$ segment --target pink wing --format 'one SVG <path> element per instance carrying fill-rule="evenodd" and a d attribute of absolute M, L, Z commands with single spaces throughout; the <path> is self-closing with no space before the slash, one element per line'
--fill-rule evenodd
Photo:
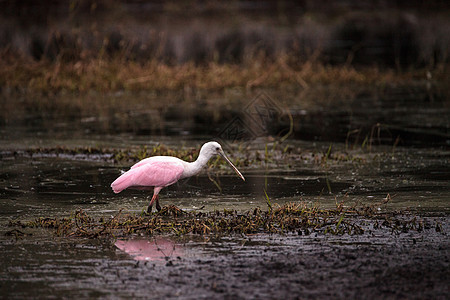
<path fill-rule="evenodd" d="M 181 162 L 153 161 L 149 161 L 145 163 L 139 162 L 139 166 L 134 166 L 128 171 L 123 174 L 112 183 L 111 186 L 114 192 L 118 193 L 123 190 L 130 187 L 164 187 L 172 184 L 178 181 L 184 170 L 183 164 Z"/>
<path fill-rule="evenodd" d="M 150 162 L 151 161 L 152 161 L 157 157 L 151 157 L 143 159 L 132 166 L 131 167 L 130 169 L 136 168 L 146 164 Z"/>

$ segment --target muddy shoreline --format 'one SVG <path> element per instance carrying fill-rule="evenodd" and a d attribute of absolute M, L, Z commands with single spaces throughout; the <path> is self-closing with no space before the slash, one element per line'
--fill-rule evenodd
<path fill-rule="evenodd" d="M 127 297 L 157 299 L 211 299 L 316 299 L 325 297 L 331 299 L 399 299 L 446 299 L 448 292 L 449 266 L 448 215 L 426 217 L 428 221 L 443 223 L 442 232 L 431 228 L 421 232 L 415 231 L 391 233 L 381 229 L 372 229 L 369 234 L 357 235 L 335 235 L 312 233 L 308 235 L 290 234 L 273 234 L 206 236 L 190 235 L 182 237 L 166 236 L 135 236 L 130 239 L 154 241 L 160 251 L 159 256 L 147 257 L 143 260 L 114 246 L 114 239 L 53 238 L 40 236 L 41 232 L 17 241 L 2 238 L 0 246 L 5 257 L 11 257 L 10 252 L 16 252 L 16 260 L 6 259 L 5 269 L 0 274 L 0 291 L 10 299 L 31 298 L 38 293 L 44 298 L 67 296 L 68 291 L 72 297 Z M 50 257 L 45 253 L 53 253 Z"/>

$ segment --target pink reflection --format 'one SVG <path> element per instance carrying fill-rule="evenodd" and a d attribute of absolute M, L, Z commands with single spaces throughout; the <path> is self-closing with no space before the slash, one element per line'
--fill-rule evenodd
<path fill-rule="evenodd" d="M 154 238 L 150 239 L 143 239 L 121 240 L 117 240 L 115 244 L 116 247 L 130 255 L 136 260 L 140 260 L 151 261 L 149 260 L 158 261 L 165 260 L 167 256 L 172 258 L 176 257 L 183 256 L 184 252 L 183 248 L 179 245 L 168 239 L 162 238 Z"/>

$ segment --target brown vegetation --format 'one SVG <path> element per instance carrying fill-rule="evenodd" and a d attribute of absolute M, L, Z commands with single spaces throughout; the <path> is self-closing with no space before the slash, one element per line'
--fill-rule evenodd
<path fill-rule="evenodd" d="M 155 91 L 159 92 L 179 90 L 198 90 L 208 92 L 220 91 L 230 88 L 242 88 L 246 89 L 261 88 L 273 88 L 277 89 L 286 88 L 307 89 L 313 86 L 370 86 L 382 88 L 388 85 L 404 85 L 420 81 L 424 82 L 429 80 L 438 81 L 446 80 L 446 66 L 442 65 L 431 72 L 424 69 L 419 69 L 401 73 L 388 69 L 382 69 L 375 67 L 356 68 L 350 65 L 333 66 L 314 61 L 308 61 L 304 63 L 296 63 L 288 56 L 283 56 L 274 61 L 259 59 L 242 65 L 234 64 L 221 64 L 212 62 L 205 65 L 197 65 L 190 63 L 171 65 L 155 61 L 140 63 L 120 59 L 106 60 L 100 59 L 82 60 L 75 62 L 64 62 L 34 61 L 12 56 L 7 57 L 3 56 L 0 65 L 0 84 L 4 91 L 23 91 L 27 93 L 56 94 L 63 92 L 76 93 L 87 93 L 93 91 L 105 93 L 111 93 L 117 91 Z"/>
<path fill-rule="evenodd" d="M 178 235 L 193 234 L 234 234 L 277 233 L 287 233 L 294 232 L 300 235 L 304 234 L 308 235 L 312 232 L 324 234 L 363 234 L 367 230 L 387 229 L 393 233 L 407 232 L 411 230 L 421 231 L 434 228 L 438 232 L 442 231 L 442 226 L 438 223 L 432 225 L 428 222 L 414 217 L 410 219 L 407 215 L 396 213 L 377 212 L 377 208 L 386 204 L 390 199 L 389 194 L 382 202 L 369 206 L 344 208 L 343 202 L 338 204 L 335 209 L 326 210 L 308 206 L 304 203 L 290 203 L 273 209 L 270 205 L 268 212 L 257 208 L 251 211 L 239 212 L 231 210 L 217 211 L 207 213 L 197 212 L 185 212 L 174 206 L 165 206 L 158 214 L 148 215 L 136 215 L 120 212 L 109 219 L 92 217 L 83 211 L 75 211 L 71 217 L 65 218 L 37 218 L 36 220 L 27 222 L 17 221 L 10 222 L 10 226 L 18 228 L 31 228 L 36 227 L 52 229 L 57 236 L 77 236 L 93 238 L 104 237 L 121 237 L 136 234 L 174 234 Z M 25 234 L 18 229 L 11 229 L 9 235 L 14 235 L 18 238 Z"/>

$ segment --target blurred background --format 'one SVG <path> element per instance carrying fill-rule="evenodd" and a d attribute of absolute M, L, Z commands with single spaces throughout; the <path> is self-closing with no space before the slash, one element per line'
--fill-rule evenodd
<path fill-rule="evenodd" d="M 316 55 L 322 62 L 331 64 L 380 65 L 384 67 L 403 68 L 425 66 L 433 67 L 448 60 L 450 35 L 448 4 L 444 1 L 341 1 L 334 2 L 322 1 L 229 1 L 225 3 L 218 1 L 2 1 L 2 15 L 1 42 L 3 47 L 35 60 L 49 60 L 76 61 L 103 56 L 118 56 L 141 63 L 153 59 L 170 64 L 193 62 L 200 64 L 212 61 L 222 63 L 247 63 L 260 56 L 273 60 L 284 53 L 294 56 L 297 61 L 304 61 Z"/>
<path fill-rule="evenodd" d="M 289 134 L 290 138 L 312 141 L 342 142 L 359 145 L 376 134 L 378 144 L 449 147 L 449 126 L 448 68 L 450 48 L 450 7 L 446 1 L 229 1 L 98 1 L 91 0 L 69 1 L 0 1 L 0 78 L 1 100 L 0 125 L 2 138 L 11 148 L 22 147 L 23 137 L 50 136 L 54 139 L 101 139 L 97 136 L 182 136 L 186 139 L 201 139 L 218 136 L 235 116 L 248 125 L 243 108 L 251 103 L 262 93 L 270 98 L 282 113 L 272 120 L 264 134 L 273 136 Z"/>

